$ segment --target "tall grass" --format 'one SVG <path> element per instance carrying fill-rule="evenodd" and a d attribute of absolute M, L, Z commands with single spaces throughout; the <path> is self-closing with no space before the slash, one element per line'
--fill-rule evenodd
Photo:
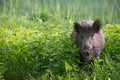
<path fill-rule="evenodd" d="M 80 0 L 73 0 L 75 1 L 69 0 L 70 1 L 66 0 L 67 1 L 63 0 L 25 0 L 27 1 L 21 0 L 1 0 L 1 6 L 2 4 L 1 12 L 6 13 L 4 14 L 17 15 L 26 15 L 34 13 L 38 13 L 43 11 L 47 11 L 49 13 L 59 13 L 61 15 L 65 15 L 65 13 L 67 17 L 70 16 L 70 17 L 74 17 L 75 20 L 77 20 L 90 19 L 88 18 L 93 19 L 100 19 L 104 22 L 102 23 L 119 23 L 119 17 L 120 19 L 119 14 L 120 10 L 119 9 L 119 1 L 114 0 L 110 1 L 112 0 L 90 0 L 86 1 Z"/>

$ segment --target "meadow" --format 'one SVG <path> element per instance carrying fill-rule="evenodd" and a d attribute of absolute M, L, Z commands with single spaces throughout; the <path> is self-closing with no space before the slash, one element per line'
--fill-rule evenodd
<path fill-rule="evenodd" d="M 120 0 L 0 0 L 0 80 L 120 80 L 120 14 L 119 16 L 120 10 Z M 100 19 L 102 23 L 102 26 L 104 33 L 106 41 L 105 47 L 102 53 L 98 59 L 93 62 L 95 63 L 87 64 L 81 68 L 79 65 L 80 62 L 78 57 L 78 49 L 71 38 L 71 34 L 73 29 L 73 23 L 76 21 L 81 21 L 88 19 Z"/>

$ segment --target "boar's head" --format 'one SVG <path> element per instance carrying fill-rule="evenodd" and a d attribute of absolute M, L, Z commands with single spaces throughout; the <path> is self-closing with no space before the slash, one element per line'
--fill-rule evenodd
<path fill-rule="evenodd" d="M 77 45 L 79 49 L 80 56 L 80 60 L 85 62 L 89 62 L 93 60 L 93 59 L 98 57 L 100 54 L 100 53 L 104 46 L 104 37 L 103 32 L 101 28 L 101 24 L 100 20 L 94 20 L 96 21 L 88 20 L 87 21 L 79 22 L 74 22 L 74 29 L 72 35 L 72 36 L 75 40 L 75 42 Z"/>

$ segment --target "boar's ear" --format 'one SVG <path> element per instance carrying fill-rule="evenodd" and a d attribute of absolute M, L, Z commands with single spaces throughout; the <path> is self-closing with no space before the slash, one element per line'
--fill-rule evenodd
<path fill-rule="evenodd" d="M 74 22 L 74 27 L 77 32 L 80 32 L 80 29 L 81 27 L 79 22 Z"/>
<path fill-rule="evenodd" d="M 100 30 L 101 26 L 101 21 L 99 20 L 95 20 L 93 24 L 93 30 L 94 28 L 95 32 L 98 32 Z"/>

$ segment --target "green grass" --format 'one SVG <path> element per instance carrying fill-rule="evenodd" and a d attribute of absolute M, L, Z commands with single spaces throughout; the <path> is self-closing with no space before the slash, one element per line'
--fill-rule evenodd
<path fill-rule="evenodd" d="M 32 4 L 32 0 L 10 0 L 6 1 L 0 0 L 0 37 L 0 80 L 119 80 L 120 78 L 119 73 L 120 75 L 120 26 L 119 21 L 120 23 L 119 16 L 119 8 L 116 4 L 116 0 L 111 1 L 109 0 L 85 0 L 87 1 L 79 0 L 73 0 L 75 1 L 69 0 L 35 0 L 34 4 Z M 94 63 L 88 64 L 82 68 L 77 65 L 80 63 L 79 58 L 77 58 L 78 54 L 78 50 L 74 42 L 70 37 L 73 29 L 73 22 L 77 20 L 83 20 L 88 19 L 99 19 L 102 21 L 106 42 L 105 47 L 99 59 L 94 61 Z"/>

